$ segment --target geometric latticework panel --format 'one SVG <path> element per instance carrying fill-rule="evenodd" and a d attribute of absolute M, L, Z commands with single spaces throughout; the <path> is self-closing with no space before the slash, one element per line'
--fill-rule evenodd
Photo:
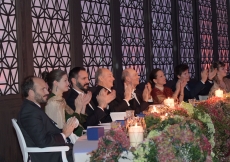
<path fill-rule="evenodd" d="M 17 57 L 18 59 L 16 44 L 17 44 L 16 29 L 16 24 L 15 5 L 15 1 L 10 0 L 6 0 L 2 1 L 0 0 L 0 96 L 5 95 L 14 94 L 18 94 L 19 92 L 18 71 L 18 66 Z"/>
<path fill-rule="evenodd" d="M 230 63 L 229 56 L 229 46 L 228 29 L 228 22 L 227 7 L 226 0 L 216 0 L 216 4 L 217 8 L 216 12 L 217 14 L 217 19 L 218 37 L 218 48 L 219 60 L 224 62 L 227 66 L 228 72 L 229 70 L 229 61 Z"/>
<path fill-rule="evenodd" d="M 211 4 L 211 0 L 199 0 L 199 20 L 200 38 L 201 57 L 201 68 L 206 68 L 210 66 L 210 65 L 213 61 L 213 46 L 212 27 L 212 17 Z"/>
<path fill-rule="evenodd" d="M 82 0 L 81 3 L 81 18 L 82 30 L 82 34 L 83 46 L 82 44 L 83 52 L 83 64 L 86 68 L 89 74 L 90 86 L 94 86 L 95 84 L 95 72 L 97 71 L 98 67 L 103 67 L 112 70 L 112 54 L 111 39 L 110 6 L 110 0 Z"/>
<path fill-rule="evenodd" d="M 122 59 L 122 63 L 123 69 L 131 67 L 137 71 L 140 77 L 140 82 L 145 82 L 146 80 L 145 54 L 144 51 L 145 47 L 144 32 L 144 19 L 143 4 L 143 0 L 120 0 L 120 15 L 121 15 L 120 19 L 121 31 L 122 53 L 123 54 Z"/>
<path fill-rule="evenodd" d="M 50 71 L 54 69 L 61 69 L 67 72 L 69 72 L 71 64 L 70 55 L 70 33 L 69 4 L 68 0 L 32 0 L 31 6 L 32 8 L 32 33 L 33 47 L 34 67 L 35 75 L 40 76 L 43 71 Z"/>
<path fill-rule="evenodd" d="M 189 70 L 191 78 L 194 78 L 195 76 L 195 72 L 194 45 L 194 38 L 193 33 L 194 35 L 193 26 L 193 4 L 192 6 L 193 0 L 180 0 L 178 1 L 179 9 L 179 25 L 180 43 L 180 51 L 181 63 L 187 64 L 189 66 Z"/>
<path fill-rule="evenodd" d="M 172 13 L 171 0 L 151 0 L 151 8 L 152 28 L 152 42 L 153 64 L 153 68 L 160 68 L 164 71 L 165 75 L 168 80 L 172 80 L 174 79 L 173 58 L 173 51 L 172 30 Z"/>

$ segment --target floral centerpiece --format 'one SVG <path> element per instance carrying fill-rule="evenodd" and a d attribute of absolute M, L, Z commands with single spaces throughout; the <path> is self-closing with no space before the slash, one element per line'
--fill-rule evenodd
<path fill-rule="evenodd" d="M 202 112 L 209 114 L 214 125 L 215 131 L 214 137 L 215 139 L 215 146 L 213 149 L 213 151 L 218 159 L 221 161 L 230 161 L 230 113 L 230 108 L 229 99 L 223 99 L 216 97 L 212 97 L 206 101 L 198 104 L 196 109 Z"/>
<path fill-rule="evenodd" d="M 113 128 L 107 132 L 105 134 L 103 137 L 99 138 L 98 147 L 96 150 L 90 153 L 91 155 L 90 160 L 91 162 L 93 161 L 112 162 L 116 162 L 121 158 L 127 158 L 125 157 L 121 157 L 121 153 L 124 151 L 126 151 L 129 149 L 130 145 L 129 139 L 128 139 L 126 134 L 123 129 L 118 127 L 119 128 Z"/>
<path fill-rule="evenodd" d="M 217 97 L 213 97 L 205 101 L 198 103 L 195 108 L 189 103 L 184 102 L 172 109 L 163 107 L 155 110 L 153 109 L 145 112 L 146 134 L 145 139 L 136 149 L 132 150 L 134 157 L 134 161 L 138 162 L 161 161 L 207 161 L 205 162 L 214 161 L 230 161 L 230 97 L 223 99 Z M 99 146 L 97 150 L 92 153 L 91 161 L 117 161 L 121 157 L 121 153 L 129 148 L 129 140 L 124 131 L 120 128 L 120 141 L 116 138 L 114 138 L 119 131 L 111 129 L 111 131 L 99 140 Z"/>
<path fill-rule="evenodd" d="M 200 127 L 200 123 L 190 118 L 187 118 L 183 116 L 178 116 L 176 115 L 172 118 L 170 117 L 162 121 L 158 118 L 154 118 L 154 116 L 146 116 L 146 124 L 148 128 L 150 121 L 156 125 L 154 129 L 150 131 L 145 141 L 137 147 L 137 149 L 133 152 L 134 156 L 134 161 L 139 162 L 145 162 L 151 161 L 155 162 L 162 161 L 212 161 L 211 152 L 211 145 L 207 138 L 202 132 Z"/>

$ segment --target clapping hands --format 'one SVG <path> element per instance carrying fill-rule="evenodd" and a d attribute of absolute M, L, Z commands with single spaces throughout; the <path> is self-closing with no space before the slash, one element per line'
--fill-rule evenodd
<path fill-rule="evenodd" d="M 151 94 L 152 89 L 150 83 L 147 83 L 145 86 L 144 90 L 142 94 L 143 100 L 147 102 L 148 102 L 148 101 L 151 97 L 150 92 Z"/>
<path fill-rule="evenodd" d="M 112 92 L 108 94 L 108 90 L 107 90 L 103 88 L 103 90 L 102 88 L 96 98 L 98 102 L 98 106 L 104 109 L 105 108 L 106 108 L 108 104 L 116 98 L 116 91 L 114 90 L 110 91 Z"/>
<path fill-rule="evenodd" d="M 89 103 L 92 97 L 92 93 L 89 91 L 88 90 L 87 94 L 79 94 L 77 98 L 75 100 L 75 106 L 76 108 L 75 112 L 79 114 L 81 114 L 79 113 L 85 114 L 86 105 Z"/>
<path fill-rule="evenodd" d="M 216 76 L 217 72 L 217 68 L 214 69 L 208 72 L 208 79 L 210 80 L 214 80 L 212 79 Z"/>
<path fill-rule="evenodd" d="M 132 98 L 132 94 L 133 88 L 132 83 L 128 84 L 124 83 L 124 98 L 127 102 L 128 101 Z"/>
<path fill-rule="evenodd" d="M 71 117 L 64 125 L 62 131 L 63 134 L 67 137 L 69 137 L 73 131 L 77 126 L 77 124 L 76 119 L 77 121 L 76 117 Z"/>

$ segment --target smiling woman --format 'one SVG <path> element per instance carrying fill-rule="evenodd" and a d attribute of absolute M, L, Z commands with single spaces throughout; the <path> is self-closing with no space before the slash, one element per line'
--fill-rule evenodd
<path fill-rule="evenodd" d="M 74 116 L 79 120 L 80 124 L 79 126 L 74 132 L 76 135 L 81 136 L 83 128 L 82 125 L 85 121 L 86 120 L 86 116 L 84 115 L 84 111 L 80 111 L 83 109 L 83 105 L 81 101 L 82 97 L 80 95 L 79 97 L 75 103 L 76 105 L 76 110 L 75 112 L 67 105 L 65 100 L 62 96 L 64 92 L 68 91 L 69 85 L 68 78 L 66 72 L 63 71 L 58 69 L 59 70 L 54 70 L 49 73 L 46 73 L 46 75 L 43 75 L 44 79 L 47 83 L 50 89 L 51 89 L 51 93 L 48 100 L 45 110 L 46 114 L 55 122 L 56 122 L 58 127 L 62 129 L 67 119 L 73 116 Z"/>

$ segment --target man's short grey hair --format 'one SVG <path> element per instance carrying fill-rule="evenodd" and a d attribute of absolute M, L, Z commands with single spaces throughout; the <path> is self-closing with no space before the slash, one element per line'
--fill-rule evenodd
<path fill-rule="evenodd" d="M 98 84 L 99 80 L 98 81 L 99 77 L 100 75 L 101 77 L 103 70 L 103 68 L 98 68 L 98 69 L 95 74 L 95 83 Z"/>
<path fill-rule="evenodd" d="M 126 70 L 123 70 L 121 78 L 122 81 L 125 82 L 125 78 L 129 75 L 128 69 L 124 69 Z"/>

